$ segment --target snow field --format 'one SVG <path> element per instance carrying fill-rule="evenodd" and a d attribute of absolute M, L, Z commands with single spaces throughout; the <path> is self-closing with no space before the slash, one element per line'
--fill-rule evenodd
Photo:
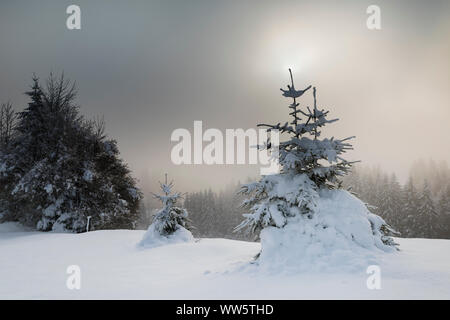
<path fill-rule="evenodd" d="M 366 267 L 350 271 L 344 269 L 323 271 L 312 269 L 294 274 L 271 272 L 249 263 L 260 250 L 260 243 L 220 239 L 202 239 L 191 242 L 170 244 L 153 248 L 140 248 L 136 245 L 142 238 L 145 231 L 116 230 L 91 232 L 79 234 L 29 232 L 18 231 L 20 227 L 0 225 L 0 299 L 7 299 L 450 299 L 450 240 L 405 239 L 395 238 L 400 244 L 401 252 L 373 254 L 381 270 L 381 290 L 369 290 L 366 284 L 367 278 Z M 65 284 L 69 275 L 65 272 L 70 265 L 78 265 L 81 270 L 81 290 L 69 290 Z"/>

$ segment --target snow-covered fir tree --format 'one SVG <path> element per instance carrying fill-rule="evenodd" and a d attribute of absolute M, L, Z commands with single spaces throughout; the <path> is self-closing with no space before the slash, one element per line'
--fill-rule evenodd
<path fill-rule="evenodd" d="M 79 107 L 75 104 L 76 92 L 74 85 L 62 76 L 58 80 L 51 74 L 44 88 L 40 84 L 38 78 L 34 77 L 31 90 L 26 93 L 31 100 L 25 110 L 19 113 L 15 135 L 8 145 L 7 151 L 0 155 L 3 169 L 0 174 L 2 193 L 7 194 L 7 211 L 2 220 L 17 221 L 43 231 L 51 230 L 81 232 L 86 231 L 88 218 L 90 221 L 90 230 L 113 228 L 133 228 L 138 214 L 138 208 L 141 194 L 126 164 L 120 159 L 116 141 L 106 138 L 103 122 L 86 120 L 79 112 Z"/>
<path fill-rule="evenodd" d="M 211 237 L 210 226 L 211 225 L 210 220 L 213 220 L 213 212 L 206 209 L 211 207 L 214 203 L 211 203 L 211 199 L 207 197 L 207 191 L 204 192 L 198 192 L 188 193 L 185 197 L 184 203 L 183 205 L 189 213 L 190 218 L 196 227 L 195 232 L 196 236 L 203 237 Z"/>
<path fill-rule="evenodd" d="M 0 152 L 5 152 L 9 144 L 12 139 L 15 132 L 15 127 L 17 123 L 17 113 L 15 112 L 11 103 L 7 102 L 0 105 Z"/>
<path fill-rule="evenodd" d="M 162 208 L 155 213 L 153 220 L 140 243 L 141 246 L 154 246 L 166 242 L 192 241 L 193 237 L 191 231 L 192 226 L 188 217 L 188 211 L 184 208 L 176 206 L 177 201 L 181 199 L 182 195 L 177 192 L 172 192 L 173 186 L 174 186 L 173 181 L 169 182 L 167 180 L 167 173 L 166 175 L 165 182 L 159 184 L 162 191 L 162 195 L 154 194 L 154 197 L 162 203 Z"/>
<path fill-rule="evenodd" d="M 418 199 L 418 204 L 416 217 L 413 221 L 413 227 L 415 231 L 417 237 L 426 238 L 428 237 L 433 238 L 437 237 L 441 229 L 438 223 L 438 214 L 435 207 L 432 197 L 428 182 L 425 180 L 423 184 L 423 189 L 420 193 Z"/>
<path fill-rule="evenodd" d="M 383 215 L 382 207 L 383 201 L 385 197 L 385 188 L 388 184 L 388 175 L 377 168 L 374 170 L 373 175 L 369 177 L 367 192 L 368 192 L 368 201 L 373 207 L 373 212 L 381 216 Z"/>
<path fill-rule="evenodd" d="M 17 113 L 15 112 L 11 103 L 9 102 L 0 104 L 0 182 L 2 182 L 1 178 L 2 174 L 6 169 L 6 165 L 2 159 L 5 159 L 5 156 L 8 152 L 10 146 L 10 142 L 13 138 L 17 122 Z M 8 200 L 10 196 L 6 187 L 5 183 L 0 183 L 0 222 L 7 213 Z"/>
<path fill-rule="evenodd" d="M 352 164 L 339 156 L 347 149 L 351 149 L 351 145 L 347 142 L 351 137 L 343 140 L 333 139 L 320 139 L 320 129 L 327 124 L 337 121 L 339 119 L 327 120 L 328 111 L 318 109 L 316 103 L 316 88 L 313 88 L 314 106 L 312 110 L 308 107 L 305 111 L 301 110 L 297 101 L 311 86 L 303 90 L 295 90 L 291 70 L 291 85 L 288 85 L 288 90 L 281 89 L 284 97 L 292 98 L 293 102 L 289 106 L 293 120 L 289 123 L 272 125 L 263 124 L 257 125 L 268 127 L 268 131 L 277 130 L 281 133 L 286 133 L 290 135 L 290 139 L 279 144 L 279 162 L 281 166 L 281 174 L 266 176 L 257 182 L 244 185 L 241 192 L 247 194 L 254 194 L 251 198 L 245 201 L 244 205 L 253 211 L 236 229 L 239 230 L 248 226 L 252 232 L 257 232 L 268 226 L 283 227 L 287 222 L 287 218 L 302 214 L 311 217 L 316 205 L 318 195 L 317 190 L 322 187 L 334 187 L 340 184 L 337 178 L 347 172 Z M 292 194 L 285 193 L 288 190 L 273 187 L 284 182 L 289 182 L 295 185 L 296 192 Z M 260 149 L 271 149 L 271 143 L 269 139 L 265 146 L 260 146 Z M 329 166 L 318 160 L 325 160 Z M 304 116 L 305 122 L 298 116 Z"/>
<path fill-rule="evenodd" d="M 391 217 L 392 213 L 390 209 L 392 202 L 390 198 L 390 183 L 388 175 L 383 175 L 379 177 L 381 179 L 375 185 L 375 190 L 373 197 L 372 203 L 376 204 L 376 208 L 374 212 L 381 216 L 387 221 L 391 221 Z"/>
<path fill-rule="evenodd" d="M 449 239 L 450 237 L 450 184 L 446 184 L 448 185 L 444 188 L 439 196 L 438 205 L 439 219 L 439 223 L 442 227 L 442 232 L 440 236 L 440 237 Z"/>
<path fill-rule="evenodd" d="M 380 204 L 378 208 L 378 212 L 381 217 L 394 229 L 398 232 L 402 223 L 402 190 L 400 185 L 394 173 L 390 178 L 386 177 L 383 181 L 383 185 L 382 189 L 380 193 Z"/>
<path fill-rule="evenodd" d="M 342 139 L 322 138 L 321 131 L 324 126 L 337 121 L 339 119 L 328 119 L 329 112 L 318 108 L 316 87 L 312 89 L 313 99 L 313 106 L 301 108 L 298 99 L 312 87 L 301 90 L 295 88 L 291 70 L 289 70 L 291 83 L 286 90 L 281 89 L 283 96 L 293 100 L 289 106 L 292 122 L 283 124 L 260 124 L 271 130 L 276 130 L 289 136 L 287 140 L 280 142 L 278 153 L 281 170 L 279 174 L 263 176 L 259 181 L 244 185 L 240 192 L 249 196 L 243 205 L 249 212 L 235 230 L 247 229 L 261 237 L 262 248 L 259 259 L 266 253 L 267 260 L 271 259 L 268 255 L 292 246 L 292 250 L 306 254 L 305 245 L 315 241 L 319 244 L 331 235 L 340 241 L 347 243 L 353 242 L 365 247 L 376 247 L 387 250 L 394 245 L 393 240 L 384 233 L 388 226 L 381 218 L 369 212 L 366 206 L 359 200 L 344 190 L 338 190 L 341 186 L 341 177 L 347 173 L 353 163 L 342 158 L 343 153 L 352 148 L 349 141 L 352 137 Z M 275 152 L 270 139 L 260 148 Z M 335 209 L 333 220 L 328 220 L 330 211 Z M 328 207 L 331 201 L 336 208 Z M 345 205 L 349 206 L 346 210 L 340 211 Z M 349 225 L 352 219 L 354 219 L 352 227 Z M 279 244 L 274 246 L 274 241 Z"/>
<path fill-rule="evenodd" d="M 403 197 L 404 201 L 402 213 L 403 218 L 400 225 L 399 230 L 403 237 L 413 237 L 415 234 L 415 228 L 418 224 L 417 219 L 417 208 L 419 204 L 418 193 L 416 188 L 411 177 L 410 176 L 407 183 L 404 188 L 404 193 Z"/>

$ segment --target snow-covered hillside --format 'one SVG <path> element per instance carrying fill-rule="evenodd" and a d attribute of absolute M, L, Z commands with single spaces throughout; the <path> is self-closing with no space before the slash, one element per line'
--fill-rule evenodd
<path fill-rule="evenodd" d="M 333 271 L 320 273 L 313 270 L 295 275 L 262 273 L 247 265 L 260 248 L 260 244 L 222 239 L 202 239 L 195 242 L 174 244 L 144 250 L 136 246 L 142 238 L 144 231 L 131 231 L 125 230 L 101 231 L 78 234 L 25 232 L 14 224 L 0 225 L 0 299 L 212 299 L 407 299 L 425 298 L 450 299 L 450 240 L 396 239 L 400 244 L 401 252 L 379 255 L 378 260 L 381 270 L 381 290 L 368 290 L 366 282 L 368 276 L 365 269 L 358 272 Z M 81 290 L 69 290 L 66 285 L 67 275 L 66 270 L 69 265 L 78 265 L 81 269 Z"/>

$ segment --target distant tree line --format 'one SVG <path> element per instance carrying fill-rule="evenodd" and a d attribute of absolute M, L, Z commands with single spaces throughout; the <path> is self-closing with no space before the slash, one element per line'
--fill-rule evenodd
<path fill-rule="evenodd" d="M 232 230 L 242 221 L 242 215 L 246 211 L 240 206 L 243 200 L 242 196 L 236 194 L 242 185 L 238 182 L 229 184 L 219 192 L 214 192 L 211 188 L 201 191 L 192 192 L 184 194 L 182 199 L 183 206 L 188 211 L 189 217 L 194 227 L 191 231 L 195 237 L 223 238 L 245 240 L 253 240 L 253 236 L 241 232 L 237 233 Z M 138 228 L 142 229 L 146 229 L 151 222 L 154 214 L 159 207 L 157 201 L 152 197 L 146 196 L 141 204 L 141 210 L 142 214 L 138 222 Z"/>
<path fill-rule="evenodd" d="M 0 110 L 0 222 L 15 221 L 42 231 L 65 231 L 82 232 L 86 230 L 90 221 L 90 230 L 126 228 L 134 228 L 137 220 L 141 193 L 136 186 L 136 182 L 126 164 L 119 157 L 119 152 L 116 141 L 107 138 L 104 130 L 105 124 L 102 119 L 88 120 L 81 115 L 75 102 L 76 92 L 74 84 L 63 77 L 57 78 L 51 75 L 43 86 L 38 78 L 34 77 L 31 88 L 26 94 L 29 98 L 29 104 L 23 111 L 16 113 L 10 103 L 2 104 Z"/>
<path fill-rule="evenodd" d="M 248 234 L 234 232 L 234 228 L 243 220 L 242 214 L 246 212 L 240 205 L 243 201 L 242 196 L 238 195 L 239 185 L 230 185 L 220 192 L 216 193 L 209 189 L 202 192 L 196 192 L 190 193 L 185 196 L 184 206 L 190 214 L 190 218 L 196 228 L 193 232 L 195 236 L 212 238 L 217 237 L 225 238 L 246 240 L 250 239 Z"/>
<path fill-rule="evenodd" d="M 371 211 L 379 215 L 397 232 L 396 236 L 405 237 L 430 238 L 441 238 L 450 239 L 450 170 L 445 162 L 437 163 L 433 160 L 425 161 L 421 160 L 415 162 L 411 167 L 409 179 L 403 185 L 399 182 L 395 174 L 388 174 L 378 167 L 355 166 L 349 174 L 344 177 L 343 185 L 367 204 Z M 225 189 L 219 192 L 214 192 L 211 188 L 206 190 L 188 193 L 184 195 L 184 204 L 195 227 L 193 234 L 197 237 L 220 237 L 232 239 L 253 240 L 252 235 L 232 231 L 242 220 L 242 215 L 247 211 L 240 206 L 243 200 L 237 193 L 240 187 L 240 183 L 228 185 Z M 140 218 L 140 228 L 146 228 L 151 221 L 152 212 L 159 206 L 147 197 L 141 212 L 148 212 Z"/>
<path fill-rule="evenodd" d="M 367 203 L 372 211 L 384 218 L 386 222 L 398 232 L 400 237 L 435 238 L 443 238 L 450 239 L 450 170 L 445 162 L 437 163 L 433 160 L 425 161 L 421 160 L 413 163 L 408 180 L 404 184 L 400 184 L 395 174 L 389 175 L 379 168 L 355 167 L 345 179 L 343 184 Z"/>

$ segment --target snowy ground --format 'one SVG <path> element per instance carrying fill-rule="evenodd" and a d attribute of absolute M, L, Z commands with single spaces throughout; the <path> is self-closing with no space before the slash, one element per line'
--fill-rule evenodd
<path fill-rule="evenodd" d="M 2 224 L 0 228 L 0 299 L 422 299 L 450 299 L 450 240 L 397 239 L 401 246 L 401 252 L 379 256 L 381 271 L 381 290 L 369 290 L 366 285 L 366 270 L 353 273 L 344 272 L 318 273 L 314 271 L 295 275 L 271 274 L 262 274 L 250 268 L 239 271 L 259 250 L 259 244 L 254 243 L 221 239 L 202 239 L 194 243 L 173 244 L 150 249 L 140 249 L 135 246 L 142 238 L 144 231 L 116 230 L 74 234 L 25 232 L 13 224 Z M 69 265 L 78 265 L 81 269 L 81 290 L 69 290 L 66 285 L 67 275 L 66 270 Z"/>

